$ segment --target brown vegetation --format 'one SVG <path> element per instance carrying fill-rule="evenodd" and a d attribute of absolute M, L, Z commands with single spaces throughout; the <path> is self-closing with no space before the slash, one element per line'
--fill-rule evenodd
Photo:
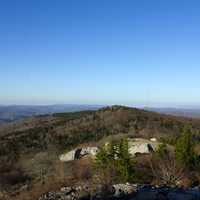
<path fill-rule="evenodd" d="M 185 170 L 182 165 L 181 165 L 176 161 L 175 156 L 173 153 L 170 153 L 161 158 L 156 156 L 152 157 L 151 161 L 150 159 L 150 164 L 152 172 L 153 178 L 154 176 L 154 181 L 159 185 L 174 185 L 174 186 L 178 185 L 183 178 L 185 178 L 186 174 L 185 175 Z"/>
<path fill-rule="evenodd" d="M 9 125 L 0 129 L 0 163 L 5 163 L 13 167 L 7 172 L 3 166 L 0 170 L 0 180 L 1 184 L 7 187 L 14 185 L 26 184 L 26 181 L 31 180 L 30 188 L 26 193 L 32 196 L 36 196 L 47 190 L 54 189 L 61 185 L 69 179 L 71 183 L 76 182 L 89 182 L 94 184 L 101 183 L 106 186 L 111 184 L 116 176 L 115 169 L 106 169 L 93 173 L 93 168 L 89 159 L 85 159 L 71 163 L 65 164 L 58 162 L 58 156 L 60 152 L 81 144 L 86 144 L 101 141 L 99 140 L 111 136 L 115 136 L 121 138 L 125 136 L 150 138 L 155 137 L 162 141 L 170 144 L 174 144 L 181 133 L 185 125 L 190 125 L 193 131 L 197 149 L 200 138 L 199 129 L 200 131 L 200 120 L 195 120 L 186 118 L 163 115 L 152 112 L 119 106 L 113 106 L 96 111 L 72 113 L 60 114 L 56 114 L 50 117 L 48 116 L 30 119 L 13 126 Z M 134 170 L 137 171 L 135 178 L 135 182 L 149 183 L 156 182 L 162 184 L 174 184 L 181 181 L 187 183 L 189 176 L 187 170 L 183 169 L 174 159 L 174 154 L 168 157 L 162 158 L 149 158 L 149 156 L 137 156 L 135 159 Z M 199 180 L 197 172 L 192 178 Z M 23 167 L 18 169 L 17 165 Z M 17 166 L 12 166 L 14 162 Z"/>

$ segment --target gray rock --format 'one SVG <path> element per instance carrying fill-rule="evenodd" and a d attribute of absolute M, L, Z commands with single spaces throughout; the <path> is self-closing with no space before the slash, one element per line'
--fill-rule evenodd
<path fill-rule="evenodd" d="M 135 193 L 137 190 L 137 185 L 132 184 L 128 184 L 128 183 L 126 184 L 117 184 L 113 185 L 114 193 L 114 195 L 112 196 L 117 197 L 121 197 Z"/>
<path fill-rule="evenodd" d="M 80 156 L 82 157 L 86 155 L 96 156 L 96 155 L 98 152 L 99 148 L 97 147 L 85 147 L 81 149 Z"/>
<path fill-rule="evenodd" d="M 59 159 L 61 160 L 59 161 L 66 162 L 71 161 L 75 159 L 76 150 L 71 150 L 73 151 L 70 151 L 64 154 L 60 155 Z"/>
<path fill-rule="evenodd" d="M 122 199 L 124 198 L 132 200 L 200 200 L 200 192 L 199 188 L 187 189 L 182 189 L 166 187 L 153 187 L 149 185 L 147 185 L 139 187 L 136 185 L 126 183 L 128 184 L 116 184 L 112 186 L 113 190 L 109 195 L 106 195 L 104 190 L 100 190 L 94 194 L 92 195 L 93 199 L 93 200 L 112 199 L 112 200 L 116 199 Z M 61 191 L 53 192 L 49 192 L 41 196 L 38 200 L 79 200 L 84 199 L 89 200 L 90 198 L 90 193 L 88 188 L 84 186 L 80 186 L 78 187 L 63 187 L 59 190 Z"/>
<path fill-rule="evenodd" d="M 158 147 L 159 143 L 155 140 L 155 141 L 139 138 L 134 138 L 136 139 L 129 139 L 128 145 L 129 147 L 129 152 L 132 156 L 136 156 L 134 155 L 138 153 L 144 154 L 148 154 L 155 151 Z"/>
<path fill-rule="evenodd" d="M 158 146 L 161 143 L 157 142 L 156 138 L 153 138 L 149 140 L 140 138 L 136 138 L 134 139 L 129 139 L 128 143 L 129 149 L 129 153 L 133 156 L 134 156 L 138 153 L 145 154 L 147 153 L 148 154 L 156 150 Z M 94 157 L 98 153 L 99 149 L 99 148 L 94 146 L 92 147 L 91 147 L 87 146 L 89 147 L 84 147 L 72 150 L 68 152 L 63 154 L 59 156 L 60 161 L 65 162 L 72 161 L 76 159 L 79 159 L 83 157 L 88 155 Z M 104 145 L 106 146 L 109 144 L 108 142 Z"/>
<path fill-rule="evenodd" d="M 99 148 L 98 150 L 98 147 L 82 147 L 84 148 L 80 148 L 72 150 L 64 154 L 60 155 L 59 159 L 61 160 L 59 161 L 65 162 L 72 161 L 76 159 L 79 159 L 83 157 L 88 155 L 91 156 L 95 156 L 98 152 Z"/>

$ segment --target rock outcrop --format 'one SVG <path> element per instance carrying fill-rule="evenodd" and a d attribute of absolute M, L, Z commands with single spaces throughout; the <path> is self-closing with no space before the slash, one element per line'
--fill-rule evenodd
<path fill-rule="evenodd" d="M 140 138 L 137 138 L 133 139 L 129 139 L 128 146 L 129 144 L 129 153 L 133 156 L 134 156 L 139 153 L 142 154 L 148 154 L 154 152 L 158 147 L 159 143 L 154 139 L 153 141 L 151 140 L 144 139 Z"/>
<path fill-rule="evenodd" d="M 181 189 L 181 188 L 160 187 L 146 186 L 139 186 L 132 184 L 127 184 L 129 183 L 125 184 L 117 184 L 112 186 L 112 191 L 110 191 L 107 195 L 102 191 L 95 193 L 93 193 L 91 197 L 90 193 L 89 188 L 85 187 L 64 187 L 59 190 L 61 191 L 53 192 L 49 192 L 41 196 L 38 200 L 91 200 L 89 199 L 98 200 L 104 199 L 113 200 L 123 199 L 130 200 L 200 200 L 200 189 L 198 188 Z"/>
<path fill-rule="evenodd" d="M 96 156 L 96 155 L 98 152 L 99 148 L 97 147 L 85 147 L 81 149 L 80 156 L 82 157 L 86 155 Z"/>
<path fill-rule="evenodd" d="M 135 138 L 133 139 L 128 139 L 129 153 L 133 156 L 135 156 L 137 154 L 148 154 L 155 151 L 158 147 L 159 143 L 155 138 L 149 140 L 140 138 Z M 88 147 L 78 148 L 61 155 L 59 159 L 60 159 L 60 161 L 66 162 L 76 160 L 88 155 L 94 157 L 98 152 L 99 149 L 100 148 L 92 146 L 94 147 Z M 109 144 L 108 141 L 105 145 L 105 146 Z"/>
<path fill-rule="evenodd" d="M 98 151 L 98 147 L 82 147 L 84 148 L 80 148 L 72 150 L 64 154 L 60 155 L 59 160 L 60 158 L 60 161 L 66 162 L 71 161 L 82 158 L 82 157 L 90 155 L 88 156 L 94 156 L 96 155 Z"/>
<path fill-rule="evenodd" d="M 133 184 L 132 184 L 126 183 L 128 184 L 117 184 L 113 185 L 114 192 L 113 193 L 113 197 L 119 198 L 121 197 L 128 196 L 135 193 L 137 190 L 137 185 Z"/>
<path fill-rule="evenodd" d="M 76 150 L 71 150 L 73 151 L 70 151 L 64 154 L 60 155 L 59 159 L 61 160 L 59 161 L 66 162 L 71 161 L 75 159 Z"/>
<path fill-rule="evenodd" d="M 86 186 L 70 187 L 64 187 L 60 189 L 60 191 L 53 192 L 49 192 L 45 194 L 44 194 L 37 200 L 84 200 L 82 199 L 87 200 L 94 199 L 92 200 L 111 199 L 117 199 L 129 196 L 130 195 L 135 194 L 137 188 L 135 185 L 127 184 L 117 184 L 110 187 L 111 190 L 110 191 L 106 191 L 106 193 L 100 189 L 91 195 L 90 189 Z"/>

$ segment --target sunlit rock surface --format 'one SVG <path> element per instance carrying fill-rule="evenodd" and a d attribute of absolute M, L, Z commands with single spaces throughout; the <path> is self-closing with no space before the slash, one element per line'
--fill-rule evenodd
<path fill-rule="evenodd" d="M 138 153 L 143 154 L 148 154 L 153 152 L 158 148 L 159 144 L 155 138 L 154 138 L 152 142 L 152 139 L 150 140 L 140 138 L 136 138 L 134 139 L 129 139 L 128 145 L 129 147 L 129 153 L 133 156 L 134 156 Z"/>
<path fill-rule="evenodd" d="M 157 142 L 156 138 L 153 138 L 149 140 L 140 138 L 136 138 L 132 139 L 128 139 L 128 141 L 129 153 L 133 156 L 135 156 L 137 154 L 148 154 L 153 152 L 158 148 L 159 142 Z M 65 162 L 71 161 L 82 158 L 82 157 L 90 155 L 89 156 L 95 157 L 99 150 L 99 148 L 97 147 L 91 147 L 87 146 L 89 147 L 84 147 L 75 149 L 68 152 L 64 154 L 60 155 L 60 161 Z M 108 146 L 109 143 L 108 142 L 104 145 L 107 146 Z"/>
<path fill-rule="evenodd" d="M 64 154 L 60 155 L 60 161 L 66 162 L 71 161 L 82 158 L 82 157 L 90 155 L 88 156 L 94 156 L 96 155 L 98 151 L 98 147 L 84 147 L 82 148 L 75 149 Z"/>

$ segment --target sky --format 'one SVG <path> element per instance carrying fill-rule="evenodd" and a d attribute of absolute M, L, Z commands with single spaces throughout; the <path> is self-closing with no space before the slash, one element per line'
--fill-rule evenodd
<path fill-rule="evenodd" d="M 0 0 L 0 104 L 61 104 L 65 103 L 80 104 L 115 104 L 145 106 L 157 106 L 168 107 L 189 106 L 200 107 L 200 0 L 194 0 L 118 0 Z"/>

